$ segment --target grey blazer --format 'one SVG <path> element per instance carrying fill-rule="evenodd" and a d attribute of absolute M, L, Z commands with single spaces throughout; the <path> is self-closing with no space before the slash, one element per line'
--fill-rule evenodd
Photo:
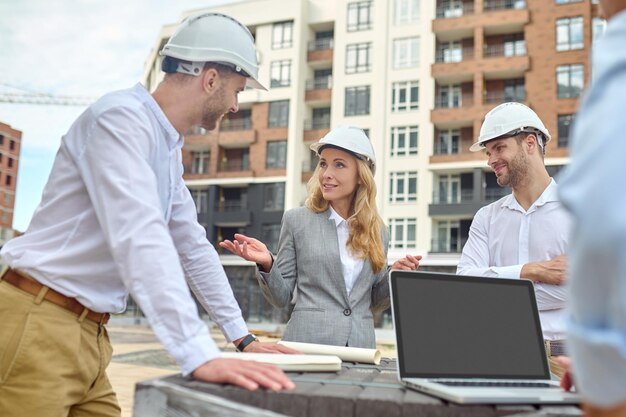
<path fill-rule="evenodd" d="M 369 348 L 375 348 L 373 312 L 385 310 L 390 304 L 387 274 L 389 267 L 385 267 L 375 275 L 370 262 L 367 258 L 350 294 L 347 294 L 342 270 L 335 222 L 329 218 L 330 210 L 317 214 L 304 207 L 284 212 L 277 256 L 270 273 L 257 272 L 257 278 L 267 301 L 278 307 L 284 307 L 294 300 L 295 306 L 283 336 L 283 340 L 313 343 Z M 386 229 L 381 230 L 386 256 L 388 243 Z"/>

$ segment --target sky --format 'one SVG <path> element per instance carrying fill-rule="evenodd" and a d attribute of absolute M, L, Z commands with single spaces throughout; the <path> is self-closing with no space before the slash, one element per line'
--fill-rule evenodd
<path fill-rule="evenodd" d="M 183 11 L 231 3 L 235 0 L 0 0 L 0 93 L 36 92 L 49 94 L 92 97 L 96 98 L 110 91 L 131 87 L 141 79 L 144 64 L 157 41 L 157 37 L 163 25 L 178 23 Z M 15 230 L 25 231 L 38 204 L 61 139 L 75 119 L 85 110 L 86 106 L 61 106 L 5 103 L 0 102 L 0 121 L 22 132 L 22 138 L 13 226 Z"/>

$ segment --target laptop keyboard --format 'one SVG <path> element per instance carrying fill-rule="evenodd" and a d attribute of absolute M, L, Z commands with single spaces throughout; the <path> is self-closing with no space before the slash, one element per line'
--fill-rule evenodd
<path fill-rule="evenodd" d="M 469 381 L 447 380 L 436 380 L 436 382 L 447 386 L 464 387 L 501 387 L 524 388 L 559 388 L 554 385 L 542 382 L 514 381 Z"/>

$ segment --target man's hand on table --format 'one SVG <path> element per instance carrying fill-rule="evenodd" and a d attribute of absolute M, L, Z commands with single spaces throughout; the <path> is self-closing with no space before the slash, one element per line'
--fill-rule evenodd
<path fill-rule="evenodd" d="M 294 383 L 289 379 L 281 369 L 274 365 L 245 360 L 220 358 L 216 358 L 203 364 L 192 372 L 192 377 L 199 380 L 214 383 L 226 383 L 234 385 L 250 390 L 255 390 L 260 387 L 277 391 L 282 390 L 290 390 L 295 387 Z"/>

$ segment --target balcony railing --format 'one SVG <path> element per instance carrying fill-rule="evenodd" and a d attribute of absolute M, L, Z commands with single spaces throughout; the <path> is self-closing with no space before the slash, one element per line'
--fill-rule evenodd
<path fill-rule="evenodd" d="M 192 164 L 185 164 L 184 167 L 184 173 L 185 175 L 204 174 L 208 174 L 209 170 L 209 168 L 208 164 L 204 164 L 203 166 L 199 166 Z"/>
<path fill-rule="evenodd" d="M 333 48 L 334 44 L 334 39 L 332 38 L 321 38 L 323 39 L 319 39 L 313 40 L 308 42 L 308 51 L 315 51 L 320 50 L 329 49 Z"/>
<path fill-rule="evenodd" d="M 230 131 L 250 130 L 252 127 L 252 123 L 251 118 L 241 118 L 237 119 L 223 119 L 220 126 L 220 130 L 225 132 Z"/>
<path fill-rule="evenodd" d="M 519 92 L 516 94 L 510 94 L 503 91 L 487 91 L 485 95 L 485 102 L 489 104 L 495 104 L 507 102 L 524 102 L 526 99 L 526 95 L 525 91 L 523 92 Z"/>
<path fill-rule="evenodd" d="M 496 188 L 486 188 L 485 191 L 485 201 L 495 201 L 511 193 L 511 189 L 507 187 L 500 187 Z"/>
<path fill-rule="evenodd" d="M 485 45 L 484 54 L 485 57 L 502 57 L 523 56 L 527 55 L 525 41 L 521 40 L 513 43 L 496 44 L 490 45 Z"/>
<path fill-rule="evenodd" d="M 330 117 L 327 118 L 322 118 L 318 119 L 306 120 L 304 122 L 304 130 L 330 129 Z"/>
<path fill-rule="evenodd" d="M 326 76 L 324 77 L 319 77 L 311 80 L 307 80 L 306 83 L 306 90 L 328 89 L 332 88 L 332 76 Z"/>
<path fill-rule="evenodd" d="M 464 94 L 459 97 L 435 97 L 435 108 L 464 108 L 473 106 L 474 102 L 473 95 Z"/>
<path fill-rule="evenodd" d="M 472 14 L 474 13 L 474 6 L 473 2 L 468 2 L 466 3 L 462 3 L 462 7 L 452 7 L 438 6 L 436 12 L 436 18 L 454 18 Z"/>
<path fill-rule="evenodd" d="M 441 49 L 437 51 L 435 59 L 437 63 L 455 63 L 470 60 L 474 58 L 474 47 L 465 47 L 467 48 L 445 49 Z"/>
<path fill-rule="evenodd" d="M 465 189 L 454 195 L 450 195 L 453 193 L 440 194 L 437 190 L 433 194 L 433 204 L 458 204 L 466 202 L 471 201 L 473 197 L 473 189 Z"/>
<path fill-rule="evenodd" d="M 224 172 L 228 172 L 245 171 L 249 170 L 249 162 L 246 160 L 228 160 L 220 164 L 220 171 Z"/>
<path fill-rule="evenodd" d="M 235 212 L 242 211 L 247 208 L 246 203 L 240 200 L 231 200 L 229 201 L 216 202 L 215 209 L 220 212 Z"/>
<path fill-rule="evenodd" d="M 461 253 L 464 246 L 467 240 L 467 236 L 459 239 L 449 239 L 451 240 L 443 239 L 433 239 L 431 243 L 431 252 L 440 253 Z"/>
<path fill-rule="evenodd" d="M 484 10 L 487 11 L 499 10 L 514 9 L 526 9 L 526 4 L 525 0 L 486 0 L 484 4 Z"/>

